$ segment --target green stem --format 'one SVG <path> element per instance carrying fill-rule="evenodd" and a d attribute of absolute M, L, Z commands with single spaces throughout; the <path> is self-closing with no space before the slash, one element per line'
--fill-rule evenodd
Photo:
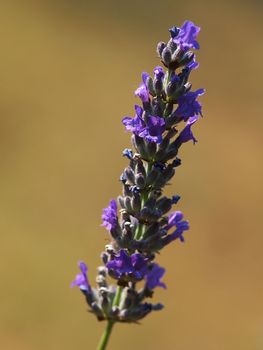
<path fill-rule="evenodd" d="M 100 340 L 99 344 L 97 348 L 97 350 L 102 350 L 106 349 L 106 347 L 108 343 L 112 330 L 114 323 L 114 322 L 109 320 L 102 336 Z"/>
<path fill-rule="evenodd" d="M 114 321 L 110 320 L 108 320 L 108 322 L 103 334 L 98 345 L 97 350 L 105 350 L 107 346 L 112 330 L 112 329 L 114 325 Z M 118 306 L 120 302 L 122 291 L 122 287 L 118 286 L 116 292 L 112 305 L 113 306 Z"/>
<path fill-rule="evenodd" d="M 134 239 L 138 240 L 143 236 L 145 229 L 146 228 L 144 224 L 139 224 L 135 235 L 134 238 Z M 141 196 L 141 208 L 145 207 L 144 206 L 144 205 L 148 199 L 150 193 L 149 191 L 145 191 Z M 146 179 L 147 177 L 152 168 L 152 162 L 147 162 L 146 173 Z"/>
<path fill-rule="evenodd" d="M 122 288 L 121 286 L 117 286 L 117 288 L 115 296 L 113 301 L 112 306 L 118 306 L 120 302 L 122 292 Z"/>

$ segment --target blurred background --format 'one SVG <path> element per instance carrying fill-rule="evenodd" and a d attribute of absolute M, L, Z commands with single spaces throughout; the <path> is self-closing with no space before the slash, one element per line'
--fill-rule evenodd
<path fill-rule="evenodd" d="M 155 53 L 156 42 L 168 39 L 168 28 L 189 18 L 203 28 L 199 37 L 201 49 L 198 53 L 199 69 L 192 73 L 193 88 L 205 87 L 208 91 L 202 99 L 204 118 L 193 128 L 199 143 L 185 145 L 181 153 L 183 162 L 168 193 L 178 193 L 183 197 L 178 205 L 192 225 L 184 244 L 175 243 L 162 252 L 158 262 L 168 270 L 165 279 L 169 289 L 156 291 L 154 301 L 165 303 L 165 309 L 144 319 L 141 325 L 119 325 L 115 327 L 109 349 L 124 349 L 211 350 L 263 350 L 263 344 L 263 239 L 260 222 L 262 215 L 262 80 L 262 1 L 255 1 L 147 1 L 84 1 L 76 0 L 10 1 L 0 3 L 0 66 L 0 154 L 1 170 L 0 193 L 0 272 L 1 278 L 0 301 L 0 348 L 8 350 L 94 349 L 105 326 L 88 313 L 82 296 L 77 289 L 70 289 L 69 284 L 78 272 L 77 261 L 82 258 L 89 264 L 90 280 L 94 281 L 100 253 L 108 241 L 107 232 L 101 226 L 101 210 L 120 193 L 119 176 L 127 161 L 121 157 L 122 149 L 129 146 L 129 137 L 120 122 L 124 115 L 133 115 L 134 91 L 139 84 L 141 71 L 151 71 L 159 63 Z"/>

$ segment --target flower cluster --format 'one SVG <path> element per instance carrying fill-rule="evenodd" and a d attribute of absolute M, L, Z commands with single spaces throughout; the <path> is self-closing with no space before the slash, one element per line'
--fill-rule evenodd
<path fill-rule="evenodd" d="M 163 194 L 164 187 L 169 183 L 181 161 L 177 156 L 181 145 L 189 141 L 198 142 L 192 132 L 192 127 L 202 115 L 200 103 L 197 98 L 205 92 L 202 88 L 191 92 L 191 84 L 188 80 L 191 72 L 199 66 L 191 49 L 199 49 L 197 38 L 200 28 L 196 26 L 190 21 L 186 21 L 181 28 L 173 27 L 169 30 L 170 36 L 168 43 L 160 42 L 157 46 L 157 52 L 164 67 L 158 66 L 153 70 L 153 77 L 144 72 L 142 76 L 142 82 L 134 94 L 141 100 L 141 105 L 135 105 L 135 117 L 125 116 L 122 122 L 128 132 L 132 132 L 132 142 L 134 149 L 124 149 L 123 156 L 127 157 L 129 164 L 124 170 L 120 178 L 123 188 L 123 193 L 117 200 L 111 200 L 108 207 L 103 210 L 102 218 L 104 227 L 109 231 L 111 238 L 111 243 L 107 245 L 101 256 L 104 265 L 99 267 L 96 281 L 97 289 L 91 287 L 87 277 L 87 266 L 82 262 L 78 263 L 81 271 L 71 285 L 78 286 L 84 295 L 91 310 L 99 320 L 109 320 L 113 322 L 136 322 L 144 317 L 153 310 L 160 310 L 163 305 L 146 302 L 145 298 L 151 298 L 156 287 L 167 288 L 162 281 L 165 270 L 153 261 L 160 250 L 175 240 L 184 241 L 184 234 L 189 228 L 189 224 L 184 219 L 181 211 L 170 211 L 180 198 L 177 194 L 169 198 Z M 107 276 L 117 281 L 117 286 L 107 284 Z"/>

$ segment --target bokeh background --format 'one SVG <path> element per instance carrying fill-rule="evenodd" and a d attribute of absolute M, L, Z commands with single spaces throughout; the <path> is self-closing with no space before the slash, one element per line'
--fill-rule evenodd
<path fill-rule="evenodd" d="M 262 47 L 262 1 L 177 1 L 173 0 L 153 1 L 72 1 L 9 1 L 0 3 L 0 159 L 1 165 L 0 198 L 0 272 L 1 278 L 0 301 L 0 348 L 8 350 L 94 349 L 105 325 L 88 313 L 82 296 L 77 289 L 70 289 L 69 284 L 77 272 L 77 260 L 84 259 L 90 267 L 90 280 L 94 280 L 101 250 L 108 241 L 107 232 L 100 226 L 101 209 L 120 192 L 119 176 L 126 162 L 121 156 L 122 149 L 129 145 L 129 138 L 120 122 L 122 117 L 133 113 L 133 106 L 136 101 L 133 92 L 139 84 L 141 71 L 151 71 L 158 62 L 155 52 L 156 42 L 168 39 L 167 29 L 174 24 L 181 25 L 185 19 L 190 19 L 203 28 L 200 37 L 201 50 L 198 54 L 200 69 L 192 73 L 193 88 L 205 87 L 208 93 L 202 97 L 204 118 L 194 127 L 198 145 L 186 144 L 180 154 L 184 162 L 168 192 L 182 195 L 179 206 L 192 225 L 185 244 L 175 243 L 162 252 L 158 262 L 167 268 L 165 281 L 170 288 L 156 291 L 155 300 L 165 303 L 165 310 L 152 314 L 139 325 L 118 325 L 114 330 L 109 349 L 226 350 L 263 350 L 263 323 L 262 188 Z"/>

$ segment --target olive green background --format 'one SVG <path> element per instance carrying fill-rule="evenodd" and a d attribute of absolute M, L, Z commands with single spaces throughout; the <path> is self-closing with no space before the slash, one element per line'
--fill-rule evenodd
<path fill-rule="evenodd" d="M 262 2 L 258 1 L 94 1 L 1 1 L 0 8 L 0 159 L 1 165 L 0 198 L 0 348 L 7 350 L 47 350 L 94 349 L 105 325 L 88 313 L 82 296 L 77 289 L 70 289 L 69 284 L 77 272 L 77 260 L 84 259 L 89 266 L 90 281 L 94 281 L 101 251 L 108 240 L 107 232 L 100 226 L 101 209 L 120 192 L 119 176 L 127 161 L 121 157 L 122 148 L 129 147 L 129 137 L 120 122 L 122 116 L 133 114 L 134 92 L 139 83 L 142 70 L 150 72 L 159 63 L 155 53 L 156 42 L 169 39 L 167 29 L 174 24 L 180 25 L 189 18 L 202 27 L 200 38 L 201 49 L 198 53 L 199 69 L 192 73 L 193 88 L 205 87 L 208 91 L 202 99 L 204 117 L 193 129 L 199 142 L 195 146 L 187 143 L 181 153 L 183 163 L 167 193 L 180 194 L 182 198 L 178 205 L 192 225 L 184 244 L 176 242 L 163 251 L 158 260 L 167 270 L 165 279 L 169 289 L 156 291 L 154 300 L 165 304 L 165 310 L 150 315 L 139 325 L 117 325 L 114 330 L 109 349 L 226 350 L 263 350 L 262 195 L 262 34 Z"/>

